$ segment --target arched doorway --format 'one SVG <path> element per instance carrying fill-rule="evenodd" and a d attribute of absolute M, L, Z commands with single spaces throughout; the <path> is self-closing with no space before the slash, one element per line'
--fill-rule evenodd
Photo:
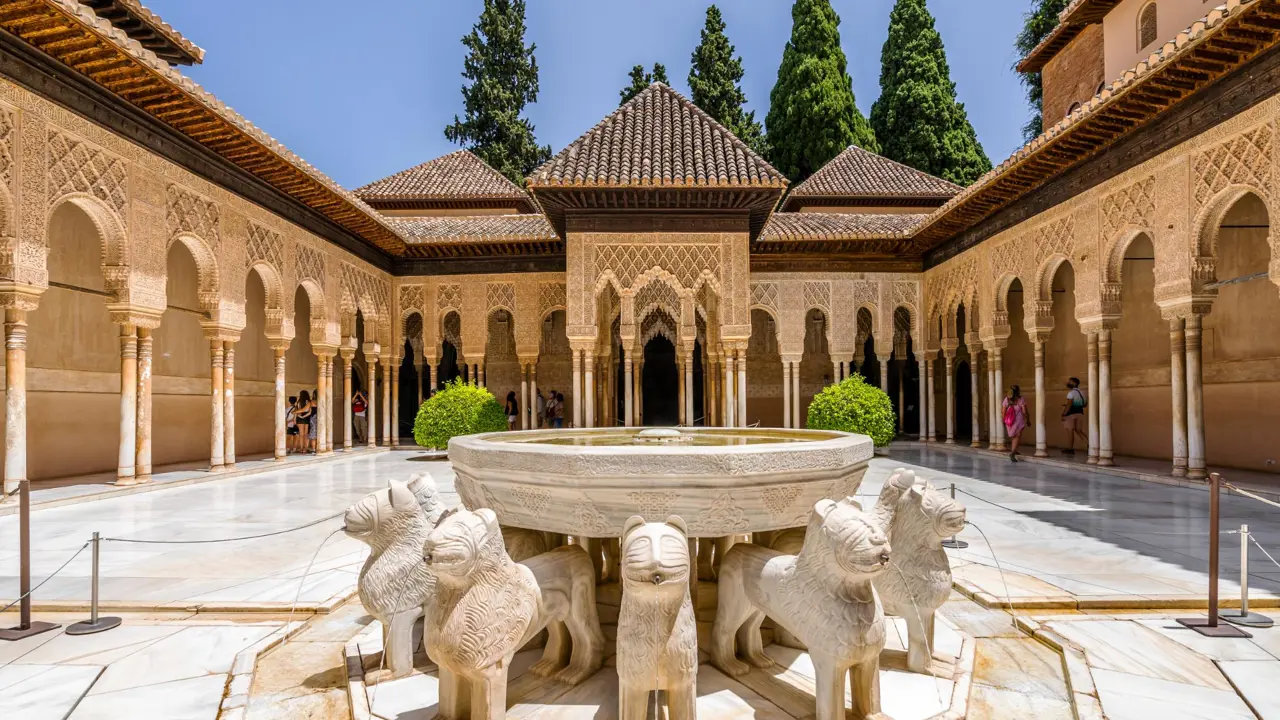
<path fill-rule="evenodd" d="M 642 386 L 643 416 L 644 424 L 652 426 L 672 426 L 679 423 L 679 399 L 678 394 L 679 378 L 677 374 L 676 354 L 675 347 L 669 339 L 662 335 L 656 335 L 645 344 Z"/>
<path fill-rule="evenodd" d="M 450 311 L 443 319 L 441 323 L 441 358 L 439 363 L 435 381 L 435 389 L 442 389 L 447 383 L 464 376 L 459 364 L 458 351 L 461 327 L 459 313 Z"/>

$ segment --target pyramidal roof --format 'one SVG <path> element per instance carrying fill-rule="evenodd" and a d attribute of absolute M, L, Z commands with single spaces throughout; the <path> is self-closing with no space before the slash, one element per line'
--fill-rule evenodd
<path fill-rule="evenodd" d="M 824 199 L 828 205 L 837 200 L 847 200 L 852 204 L 869 199 L 902 200 L 940 205 L 961 191 L 960 186 L 855 146 L 851 145 L 791 191 L 785 203 L 785 209 L 790 210 L 806 205 L 817 204 L 807 200 Z"/>
<path fill-rule="evenodd" d="M 492 206 L 496 203 L 519 208 L 526 212 L 532 211 L 529 197 L 522 189 L 470 151 L 459 150 L 365 185 L 354 191 L 355 195 L 372 204 L 423 204 L 462 207 L 469 205 Z"/>
<path fill-rule="evenodd" d="M 788 182 L 781 173 L 713 118 L 664 83 L 653 83 L 533 172 L 528 179 L 530 187 L 584 187 L 720 188 L 728 186 L 770 188 L 784 188 Z"/>

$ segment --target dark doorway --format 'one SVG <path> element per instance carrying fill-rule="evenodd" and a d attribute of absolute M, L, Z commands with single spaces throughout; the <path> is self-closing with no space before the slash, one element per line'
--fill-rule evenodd
<path fill-rule="evenodd" d="M 704 372 L 702 362 L 702 347 L 700 341 L 695 341 L 695 348 L 693 358 L 693 398 L 694 418 L 690 419 L 689 425 L 706 425 L 704 398 Z"/>
<path fill-rule="evenodd" d="M 412 431 L 419 407 L 419 375 L 417 367 L 414 363 L 414 351 L 411 343 L 406 340 L 403 349 L 403 355 L 399 370 L 399 396 L 396 400 L 399 404 L 399 433 L 401 437 L 412 436 Z M 423 392 L 427 392 L 427 388 L 423 388 Z"/>
<path fill-rule="evenodd" d="M 880 388 L 880 381 L 881 365 L 875 353 L 875 342 L 874 337 L 869 337 L 864 341 L 863 352 L 863 361 L 860 367 L 854 370 L 863 377 L 867 384 Z"/>
<path fill-rule="evenodd" d="M 645 424 L 651 426 L 675 426 L 679 419 L 679 380 L 677 372 L 675 348 L 671 342 L 664 337 L 656 336 L 645 345 L 642 387 L 643 391 L 643 419 Z"/>
<path fill-rule="evenodd" d="M 967 440 L 972 437 L 972 392 L 970 364 L 962 360 L 957 366 L 955 372 L 955 437 L 958 443 L 961 438 Z"/>
<path fill-rule="evenodd" d="M 462 376 L 462 373 L 457 362 L 457 350 L 450 341 L 443 341 L 442 346 L 441 360 L 433 379 L 436 389 L 443 389 L 446 383 Z"/>

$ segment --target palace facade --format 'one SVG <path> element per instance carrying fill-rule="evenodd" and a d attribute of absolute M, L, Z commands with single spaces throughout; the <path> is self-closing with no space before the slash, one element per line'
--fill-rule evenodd
<path fill-rule="evenodd" d="M 520 399 L 524 428 L 542 424 L 531 410 L 539 393 L 562 392 L 572 426 L 671 424 L 803 426 L 808 401 L 825 385 L 857 372 L 889 392 L 906 437 L 1004 448 L 998 398 L 1018 383 L 1033 410 L 1036 455 L 1066 442 L 1057 418 L 1070 376 L 1088 390 L 1089 461 L 1106 466 L 1130 457 L 1161 460 L 1173 475 L 1204 477 L 1207 463 L 1275 473 L 1280 433 L 1280 243 L 1269 230 L 1280 196 L 1274 149 L 1280 108 L 1280 0 L 1233 0 L 1211 10 L 1197 0 L 1075 0 L 1022 68 L 1044 72 L 1046 131 L 969 188 L 962 188 L 853 147 L 797 186 L 670 87 L 656 84 L 590 129 L 517 187 L 466 150 L 443 156 L 353 191 L 344 190 L 182 75 L 179 67 L 202 61 L 204 52 L 133 0 L 0 0 L 0 298 L 5 312 L 5 484 L 111 471 L 121 484 L 145 483 L 156 466 L 201 460 L 217 471 L 248 454 L 285 454 L 285 401 L 302 390 L 319 390 L 321 454 L 354 447 L 348 400 L 355 388 L 372 388 L 369 444 L 397 444 L 429 389 L 458 376 Z"/>

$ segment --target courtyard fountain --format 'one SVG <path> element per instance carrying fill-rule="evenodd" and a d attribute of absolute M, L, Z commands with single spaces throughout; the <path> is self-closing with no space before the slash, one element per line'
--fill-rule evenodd
<path fill-rule="evenodd" d="M 463 507 L 442 514 L 428 497 L 421 511 L 430 532 L 413 523 L 411 544 L 423 543 L 423 566 L 435 577 L 423 607 L 425 630 L 408 637 L 404 617 L 348 646 L 355 717 L 618 717 L 629 720 L 665 714 L 674 719 L 717 716 L 793 717 L 918 719 L 962 717 L 974 644 L 933 613 L 949 592 L 950 573 L 939 543 L 963 523 L 963 509 L 907 472 L 895 472 L 866 509 L 857 499 L 874 447 L 867 436 L 812 430 L 698 428 L 660 429 L 611 428 L 493 433 L 454 438 L 448 449 Z M 361 598 L 380 607 L 404 607 L 377 594 L 423 595 L 422 583 L 371 583 L 361 574 Z M 413 492 L 393 486 L 376 506 L 424 500 L 421 479 Z M 537 535 L 551 551 L 522 560 L 511 543 L 527 548 L 526 535 Z M 879 578 L 893 572 L 892 603 L 878 599 Z M 416 669 L 407 670 L 405 643 L 418 645 Z M 368 506 L 355 529 L 368 535 Z M 381 650 L 395 647 L 389 673 Z M 885 608 L 906 617 L 885 619 Z"/>

